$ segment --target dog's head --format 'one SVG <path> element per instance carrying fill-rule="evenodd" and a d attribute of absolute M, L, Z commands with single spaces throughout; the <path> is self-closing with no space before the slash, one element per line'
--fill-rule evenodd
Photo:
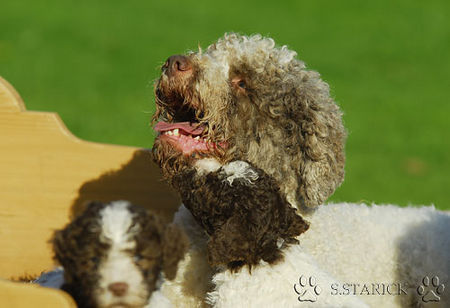
<path fill-rule="evenodd" d="M 201 157 L 213 157 L 223 163 L 233 160 L 247 160 L 275 178 L 291 204 L 313 207 L 318 205 L 333 193 L 344 177 L 344 145 L 346 133 L 342 123 L 342 113 L 329 94 L 329 88 L 317 72 L 307 70 L 303 62 L 296 58 L 296 53 L 284 47 L 278 48 L 272 39 L 257 35 L 248 37 L 235 34 L 228 34 L 204 50 L 170 57 L 162 67 L 162 74 L 155 86 L 156 105 L 155 128 L 159 133 L 153 148 L 155 160 L 162 168 L 164 175 L 170 180 L 174 174 L 193 164 Z"/>
<path fill-rule="evenodd" d="M 173 225 L 166 226 L 158 218 L 142 208 L 135 206 L 123 201 L 118 201 L 110 204 L 94 203 L 90 204 L 84 212 L 62 230 L 56 232 L 52 240 L 56 260 L 63 266 L 65 283 L 62 287 L 72 295 L 80 306 L 85 307 L 144 307 L 155 289 L 161 272 L 169 279 L 173 279 L 176 273 L 178 261 L 182 259 L 187 248 L 187 239 L 183 233 Z"/>

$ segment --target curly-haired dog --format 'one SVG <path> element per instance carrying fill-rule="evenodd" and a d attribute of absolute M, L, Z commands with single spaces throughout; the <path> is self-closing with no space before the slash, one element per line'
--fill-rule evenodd
<path fill-rule="evenodd" d="M 56 259 L 64 268 L 64 283 L 62 288 L 72 295 L 80 307 L 171 307 L 170 302 L 157 290 L 158 286 L 165 278 L 173 279 L 176 274 L 178 262 L 183 258 L 188 242 L 183 232 L 173 225 L 164 225 L 157 217 L 143 208 L 130 204 L 124 201 L 117 201 L 109 204 L 97 203 L 91 203 L 86 210 L 63 229 L 55 233 L 52 241 Z"/>
<path fill-rule="evenodd" d="M 275 48 L 273 40 L 255 36 L 247 38 L 232 34 L 212 45 L 205 52 L 191 53 L 186 56 L 171 56 L 163 66 L 163 73 L 156 86 L 156 99 L 157 107 L 154 119 L 158 122 L 154 128 L 161 133 L 154 145 L 155 158 L 169 180 L 183 168 L 190 165 L 200 156 L 214 157 L 222 163 L 234 160 L 244 160 L 263 170 L 277 181 L 290 203 L 305 206 L 313 207 L 322 203 L 343 180 L 345 159 L 344 152 L 345 131 L 341 119 L 341 111 L 330 97 L 328 85 L 320 79 L 319 73 L 305 69 L 304 63 L 294 58 L 296 53 L 285 48 Z"/>
<path fill-rule="evenodd" d="M 260 169 L 254 167 L 243 161 L 234 161 L 222 166 L 218 162 L 211 159 L 197 161 L 195 168 L 185 170 L 174 176 L 172 182 L 180 193 L 184 204 L 190 211 L 194 217 L 210 237 L 207 245 L 209 263 L 213 266 L 225 265 L 232 270 L 237 270 L 246 265 L 250 268 L 263 260 L 272 264 L 282 259 L 281 249 L 299 241 L 294 238 L 308 229 L 308 225 L 296 212 L 280 193 L 279 188 L 275 180 Z M 205 174 L 204 167 L 206 163 L 209 172 Z"/>
<path fill-rule="evenodd" d="M 157 109 L 154 118 L 159 135 L 154 144 L 154 156 L 168 181 L 173 184 L 176 176 L 205 159 L 216 159 L 222 166 L 237 160 L 243 160 L 262 170 L 275 180 L 285 198 L 310 224 L 310 228 L 298 237 L 300 244 L 291 246 L 284 250 L 284 261 L 271 266 L 263 261 L 249 273 L 225 271 L 214 273 L 208 267 L 206 248 L 208 238 L 202 235 L 202 228 L 195 222 L 206 220 L 214 215 L 213 211 L 203 213 L 204 217 L 194 219 L 185 207 L 181 207 L 174 221 L 184 228 L 192 242 L 187 258 L 189 262 L 182 261 L 175 283 L 163 284 L 161 291 L 189 305 L 201 305 L 204 298 L 200 293 L 211 288 L 206 298 L 210 304 L 220 307 L 251 306 L 277 306 L 290 307 L 308 303 L 316 307 L 363 306 L 361 300 L 375 306 L 419 305 L 423 300 L 417 290 L 424 276 L 439 277 L 439 284 L 449 283 L 450 263 L 450 215 L 428 208 L 399 208 L 392 206 L 371 206 L 344 203 L 319 206 L 344 179 L 344 144 L 346 136 L 341 112 L 330 96 L 328 86 L 316 72 L 307 70 L 303 62 L 295 58 L 297 54 L 286 47 L 277 47 L 272 39 L 257 35 L 248 37 L 235 34 L 227 34 L 205 50 L 170 57 L 162 67 L 162 73 L 155 87 Z M 363 285 L 383 282 L 397 284 L 397 294 L 376 294 L 357 289 L 348 296 L 342 296 L 342 285 L 351 283 Z M 304 276 L 314 276 L 322 291 L 314 303 L 308 302 L 295 285 Z M 450 302 L 449 291 L 437 295 L 442 306 Z M 360 297 L 353 300 L 350 295 Z"/>

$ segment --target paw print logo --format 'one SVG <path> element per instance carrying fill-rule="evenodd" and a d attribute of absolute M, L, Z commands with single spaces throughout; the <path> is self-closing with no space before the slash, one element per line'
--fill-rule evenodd
<path fill-rule="evenodd" d="M 430 278 L 427 276 L 425 276 L 422 281 L 422 285 L 420 285 L 417 289 L 418 294 L 422 297 L 422 301 L 426 303 L 429 302 L 438 302 L 440 301 L 440 297 L 444 291 L 445 285 L 439 283 L 439 277 L 435 276 L 431 278 L 431 284 L 430 282 Z"/>
<path fill-rule="evenodd" d="M 302 275 L 299 279 L 299 284 L 294 284 L 294 291 L 299 295 L 298 299 L 301 303 L 306 301 L 311 302 L 315 302 L 317 301 L 317 297 L 322 292 L 321 288 L 317 285 L 316 280 L 313 276 L 307 278 Z"/>

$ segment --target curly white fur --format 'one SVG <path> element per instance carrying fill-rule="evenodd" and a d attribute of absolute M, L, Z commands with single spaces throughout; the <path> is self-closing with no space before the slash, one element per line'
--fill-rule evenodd
<path fill-rule="evenodd" d="M 300 245 L 293 245 L 285 251 L 285 260 L 278 264 L 271 266 L 264 263 L 252 270 L 251 275 L 246 269 L 234 274 L 227 271 L 216 273 L 212 279 L 214 287 L 206 296 L 208 303 L 216 307 L 294 307 L 298 306 L 325 307 L 402 307 L 414 304 L 424 304 L 417 291 L 424 277 L 439 277 L 440 283 L 449 286 L 450 272 L 450 215 L 436 210 L 432 207 L 416 207 L 401 208 L 391 205 L 376 205 L 368 206 L 360 204 L 341 203 L 324 205 L 315 210 L 305 217 L 311 224 L 310 229 L 299 237 Z M 162 291 L 180 306 L 204 306 L 203 299 L 197 295 L 195 298 L 189 295 L 191 289 L 206 288 L 211 283 L 208 275 L 198 276 L 196 281 L 183 279 L 186 273 L 194 271 L 210 272 L 203 250 L 205 239 L 200 228 L 185 208 L 181 207 L 174 220 L 181 225 L 190 236 L 193 244 L 189 254 L 190 262 L 182 264 L 178 271 L 176 284 L 162 286 Z M 313 276 L 322 290 L 315 302 L 299 302 L 294 286 L 301 276 Z M 378 284 L 400 284 L 407 294 L 384 293 L 367 295 L 367 291 L 363 289 L 365 285 Z M 450 300 L 449 291 L 445 289 L 438 302 L 431 302 L 426 306 L 448 307 Z M 351 292 L 343 292 L 342 287 L 351 285 Z"/>

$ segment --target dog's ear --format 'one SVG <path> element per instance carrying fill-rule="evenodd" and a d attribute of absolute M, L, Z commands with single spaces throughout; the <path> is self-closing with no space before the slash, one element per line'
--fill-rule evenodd
<path fill-rule="evenodd" d="M 84 211 L 78 215 L 62 229 L 55 231 L 50 241 L 54 254 L 53 259 L 65 268 L 65 273 L 68 273 L 74 269 L 77 268 L 76 265 L 79 261 L 80 257 L 86 253 L 87 243 L 94 237 L 95 239 L 98 235 L 91 226 L 96 225 L 96 221 L 98 218 L 98 210 L 106 205 L 98 202 L 93 202 L 86 206 Z M 72 275 L 64 275 L 69 277 Z"/>
<path fill-rule="evenodd" d="M 262 169 L 277 180 L 283 193 L 291 203 L 295 203 L 301 207 L 314 207 L 323 203 L 343 181 L 345 160 L 344 148 L 346 133 L 342 121 L 342 113 L 330 95 L 328 84 L 323 81 L 317 72 L 307 70 L 302 62 L 292 58 L 288 63 L 279 67 L 267 66 L 272 67 L 273 71 L 266 69 L 263 74 L 248 74 L 252 76 L 259 76 L 259 81 L 253 77 L 248 97 L 253 104 L 237 104 L 237 113 L 244 118 L 239 118 L 239 124 L 233 124 L 239 127 L 238 133 L 243 132 L 236 141 L 244 158 Z M 257 106 L 260 112 L 253 112 L 249 106 Z"/>
<path fill-rule="evenodd" d="M 294 89 L 284 97 L 285 109 L 284 124 L 291 132 L 286 136 L 294 153 L 292 161 L 292 169 L 297 170 L 298 184 L 296 199 L 301 204 L 311 207 L 319 205 L 327 199 L 343 181 L 345 160 L 344 146 L 346 137 L 346 133 L 342 121 L 342 113 L 337 105 L 330 96 L 328 84 L 321 80 L 320 75 L 316 72 L 302 69 L 296 73 Z"/>
<path fill-rule="evenodd" d="M 50 241 L 52 245 L 54 256 L 55 261 L 56 261 L 63 266 L 65 265 L 61 263 L 63 263 L 65 259 L 65 255 L 67 254 L 66 243 L 67 243 L 64 237 L 64 233 L 63 230 L 59 230 L 54 232 L 53 236 Z"/>
<path fill-rule="evenodd" d="M 165 228 L 162 240 L 163 258 L 163 264 L 162 268 L 165 275 L 167 279 L 171 280 L 175 278 L 177 271 L 179 261 L 183 259 L 185 254 L 188 249 L 189 245 L 189 241 L 186 235 L 174 224 L 170 224 Z"/>
<path fill-rule="evenodd" d="M 64 268 L 64 280 L 65 278 L 64 287 L 66 287 L 72 283 L 72 273 L 76 263 L 76 257 L 73 253 L 75 243 L 74 242 L 67 233 L 67 230 L 63 229 L 54 232 L 53 236 L 50 241 L 53 249 L 53 259 Z"/>

